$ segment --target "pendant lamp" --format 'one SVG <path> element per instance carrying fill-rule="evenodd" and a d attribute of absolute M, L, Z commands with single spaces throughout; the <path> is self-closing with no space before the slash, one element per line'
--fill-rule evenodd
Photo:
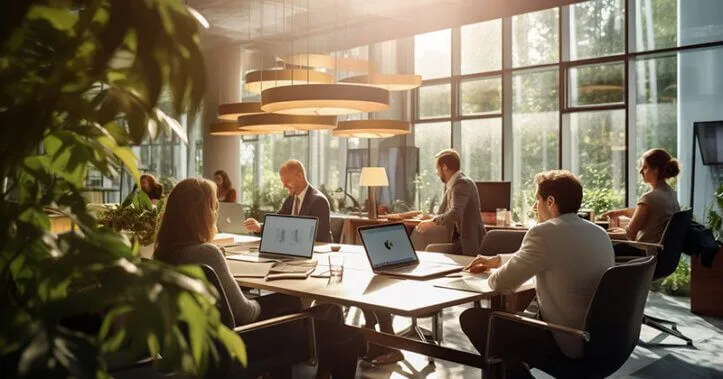
<path fill-rule="evenodd" d="M 259 70 L 246 73 L 244 81 L 244 85 L 247 91 L 255 93 L 261 93 L 262 91 L 270 88 L 300 84 L 331 84 L 335 80 L 332 76 L 315 70 L 299 69 L 270 69 L 266 70 Z"/>
<path fill-rule="evenodd" d="M 301 53 L 288 56 L 281 58 L 284 64 L 296 67 L 321 68 L 334 71 L 343 71 L 359 73 L 365 73 L 370 71 L 370 63 L 368 60 L 350 57 L 335 57 L 330 55 L 307 53 Z"/>
<path fill-rule="evenodd" d="M 261 114 L 239 117 L 237 123 L 244 130 L 271 132 L 320 130 L 328 130 L 336 128 L 337 124 L 337 120 L 335 116 L 305 116 L 281 114 L 265 113 Z"/>
<path fill-rule="evenodd" d="M 218 106 L 217 119 L 225 121 L 232 121 L 234 122 L 241 116 L 264 113 L 260 106 L 261 106 L 260 102 L 239 102 L 237 103 L 232 103 L 222 104 Z"/>
<path fill-rule="evenodd" d="M 408 74 L 371 74 L 367 75 L 361 75 L 349 77 L 340 80 L 339 83 L 354 85 L 368 86 L 382 88 L 391 91 L 399 91 L 410 90 L 419 87 L 422 82 L 422 78 L 420 75 Z"/>
<path fill-rule="evenodd" d="M 410 124 L 408 121 L 385 119 L 371 119 L 369 120 L 361 120 L 339 121 L 337 128 L 332 131 L 332 136 L 343 137 L 370 138 L 386 138 L 398 135 L 410 134 Z"/>
<path fill-rule="evenodd" d="M 236 136 L 253 135 L 268 134 L 277 133 L 277 131 L 262 131 L 256 130 L 254 131 L 242 129 L 240 128 L 238 123 L 234 122 L 215 122 L 210 125 L 210 130 L 209 134 L 213 136 Z"/>
<path fill-rule="evenodd" d="M 388 90 L 372 87 L 335 84 L 308 84 L 306 85 L 296 85 L 266 89 L 262 93 L 262 109 L 267 112 L 300 115 L 340 115 L 367 112 L 378 112 L 389 108 L 390 96 Z"/>

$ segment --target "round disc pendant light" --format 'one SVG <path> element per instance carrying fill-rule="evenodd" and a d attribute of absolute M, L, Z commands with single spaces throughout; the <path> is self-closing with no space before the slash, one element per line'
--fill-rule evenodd
<path fill-rule="evenodd" d="M 420 75 L 408 74 L 369 74 L 349 77 L 340 80 L 339 83 L 354 85 L 370 86 L 373 87 L 382 88 L 391 91 L 399 91 L 410 90 L 418 87 L 422 84 L 422 79 Z"/>
<path fill-rule="evenodd" d="M 218 106 L 217 119 L 225 121 L 232 121 L 234 122 L 241 116 L 263 113 L 260 102 L 240 102 L 238 103 L 232 103 L 222 104 Z"/>
<path fill-rule="evenodd" d="M 314 130 L 328 130 L 336 128 L 337 124 L 337 120 L 335 116 L 304 116 L 267 113 L 262 114 L 239 117 L 237 123 L 240 128 L 244 130 L 255 131 L 274 132 L 293 131 L 299 130 L 303 131 Z"/>
<path fill-rule="evenodd" d="M 238 123 L 234 122 L 215 122 L 210 125 L 210 129 L 209 134 L 213 136 L 237 136 L 252 135 L 267 134 L 278 133 L 278 131 L 260 131 L 258 130 L 254 131 L 242 129 L 240 128 Z"/>
<path fill-rule="evenodd" d="M 297 69 L 272 69 L 266 70 L 251 71 L 245 74 L 244 85 L 247 91 L 255 93 L 260 93 L 264 90 L 276 87 L 285 86 L 289 86 L 299 84 L 331 84 L 335 80 L 332 76 L 315 70 Z"/>
<path fill-rule="evenodd" d="M 281 60 L 287 65 L 298 67 L 321 68 L 328 70 L 339 71 L 344 71 L 360 73 L 364 73 L 369 72 L 371 63 L 367 60 L 349 57 L 335 57 L 330 55 L 307 53 L 301 53 L 283 57 Z"/>
<path fill-rule="evenodd" d="M 385 110 L 389 107 L 390 98 L 389 91 L 384 89 L 364 86 L 355 86 L 336 84 L 309 84 L 270 88 L 262 91 L 262 110 L 275 113 L 301 115 L 340 115 L 364 112 L 377 112 Z"/>
<path fill-rule="evenodd" d="M 374 138 L 386 138 L 398 135 L 410 134 L 410 124 L 408 121 L 385 119 L 372 119 L 370 120 L 361 120 L 339 121 L 337 128 L 332 131 L 332 135 L 339 137 Z"/>

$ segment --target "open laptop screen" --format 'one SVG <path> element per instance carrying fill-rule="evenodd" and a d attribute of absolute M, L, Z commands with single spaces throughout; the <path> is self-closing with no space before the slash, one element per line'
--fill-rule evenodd
<path fill-rule="evenodd" d="M 277 254 L 307 258 L 311 258 L 313 251 L 313 247 L 318 220 L 316 217 L 267 214 L 264 220 L 264 224 L 259 251 L 263 253 Z"/>
<path fill-rule="evenodd" d="M 397 224 L 389 224 L 359 229 L 360 235 L 371 264 L 372 268 L 377 269 L 388 266 L 406 263 L 416 262 L 417 258 L 412 244 L 407 234 L 404 224 L 401 223 Z"/>

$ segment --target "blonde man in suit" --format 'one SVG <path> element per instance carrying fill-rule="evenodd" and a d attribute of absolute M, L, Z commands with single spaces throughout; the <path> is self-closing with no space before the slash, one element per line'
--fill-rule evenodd
<path fill-rule="evenodd" d="M 538 317 L 546 321 L 574 328 L 581 329 L 584 325 L 587 308 L 605 271 L 614 265 L 614 255 L 611 241 L 605 230 L 576 216 L 582 200 L 582 187 L 578 179 L 568 171 L 548 171 L 535 175 L 536 191 L 533 209 L 537 215 L 539 223 L 527 232 L 518 251 L 513 254 L 502 254 L 491 257 L 479 256 L 465 268 L 472 272 L 479 272 L 493 268 L 497 269 L 489 276 L 488 282 L 492 289 L 503 294 L 509 293 L 534 276 L 539 309 Z M 573 337 L 551 333 L 545 330 L 530 331 L 517 329 L 502 331 L 510 336 L 510 341 L 534 340 L 536 344 L 510 343 L 520 361 L 510 367 L 512 376 L 525 375 L 526 368 L 521 363 L 534 367 L 535 363 L 561 356 L 576 358 L 582 356 L 583 342 Z M 460 323 L 463 331 L 482 355 L 486 355 L 486 345 L 488 321 L 490 309 L 467 309 L 460 317 Z"/>

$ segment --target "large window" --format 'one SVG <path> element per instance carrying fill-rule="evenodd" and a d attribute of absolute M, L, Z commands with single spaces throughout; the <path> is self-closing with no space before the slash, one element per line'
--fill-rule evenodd
<path fill-rule="evenodd" d="M 451 73 L 451 29 L 447 29 L 414 36 L 415 45 L 414 54 L 414 61 L 415 73 L 422 76 L 425 80 L 443 77 L 449 77 Z"/>
<path fill-rule="evenodd" d="M 539 71 L 524 71 L 514 74 L 512 78 L 512 115 L 513 133 L 512 140 L 513 148 L 512 161 L 513 173 L 512 177 L 513 191 L 513 201 L 512 206 L 515 219 L 525 221 L 529 216 L 534 197 L 535 187 L 533 179 L 535 174 L 541 171 L 559 168 L 559 124 L 558 69 Z"/>
<path fill-rule="evenodd" d="M 497 114 L 501 114 L 502 110 L 502 81 L 500 77 L 485 78 L 461 81 L 460 83 L 459 97 L 460 99 L 460 105 L 459 114 L 467 116 Z"/>
<path fill-rule="evenodd" d="M 462 171 L 467 175 L 474 180 L 491 181 L 502 180 L 502 118 L 487 118 L 483 119 L 465 120 L 461 121 L 461 146 L 460 150 Z"/>
<path fill-rule="evenodd" d="M 580 106 L 623 103 L 625 91 L 624 84 L 624 64 L 621 62 L 600 64 L 580 66 L 571 68 L 569 73 L 571 86 L 569 90 L 570 97 L 569 101 L 569 105 L 573 107 Z"/>
<path fill-rule="evenodd" d="M 438 207 L 441 200 L 442 184 L 437 176 L 434 157 L 440 150 L 451 147 L 451 130 L 449 122 L 439 122 L 437 123 L 426 123 L 414 125 L 414 134 L 415 144 L 419 149 L 420 169 L 417 181 L 418 205 L 422 211 L 428 212 Z"/>
<path fill-rule="evenodd" d="M 529 13 L 512 17 L 512 62 L 514 67 L 537 65 L 557 62 L 559 58 L 559 11 L 557 7 L 551 9 Z"/>
<path fill-rule="evenodd" d="M 475 24 L 465 25 L 460 28 L 461 32 L 461 75 L 483 72 L 502 70 L 502 23 L 500 19 L 483 22 Z"/>
<path fill-rule="evenodd" d="M 573 173 L 579 176 L 583 186 L 583 207 L 593 209 L 598 214 L 606 210 L 621 208 L 625 206 L 625 158 L 626 154 L 625 137 L 625 109 L 618 110 L 570 113 L 571 145 L 571 166 Z"/>
<path fill-rule="evenodd" d="M 451 86 L 450 82 L 445 84 L 429 85 L 420 87 L 418 91 L 419 97 L 419 119 L 447 118 L 451 116 Z"/>
<path fill-rule="evenodd" d="M 575 4 L 570 7 L 571 22 L 570 39 L 570 60 L 599 57 L 624 53 L 625 47 L 625 19 L 624 0 L 594 0 Z"/>

